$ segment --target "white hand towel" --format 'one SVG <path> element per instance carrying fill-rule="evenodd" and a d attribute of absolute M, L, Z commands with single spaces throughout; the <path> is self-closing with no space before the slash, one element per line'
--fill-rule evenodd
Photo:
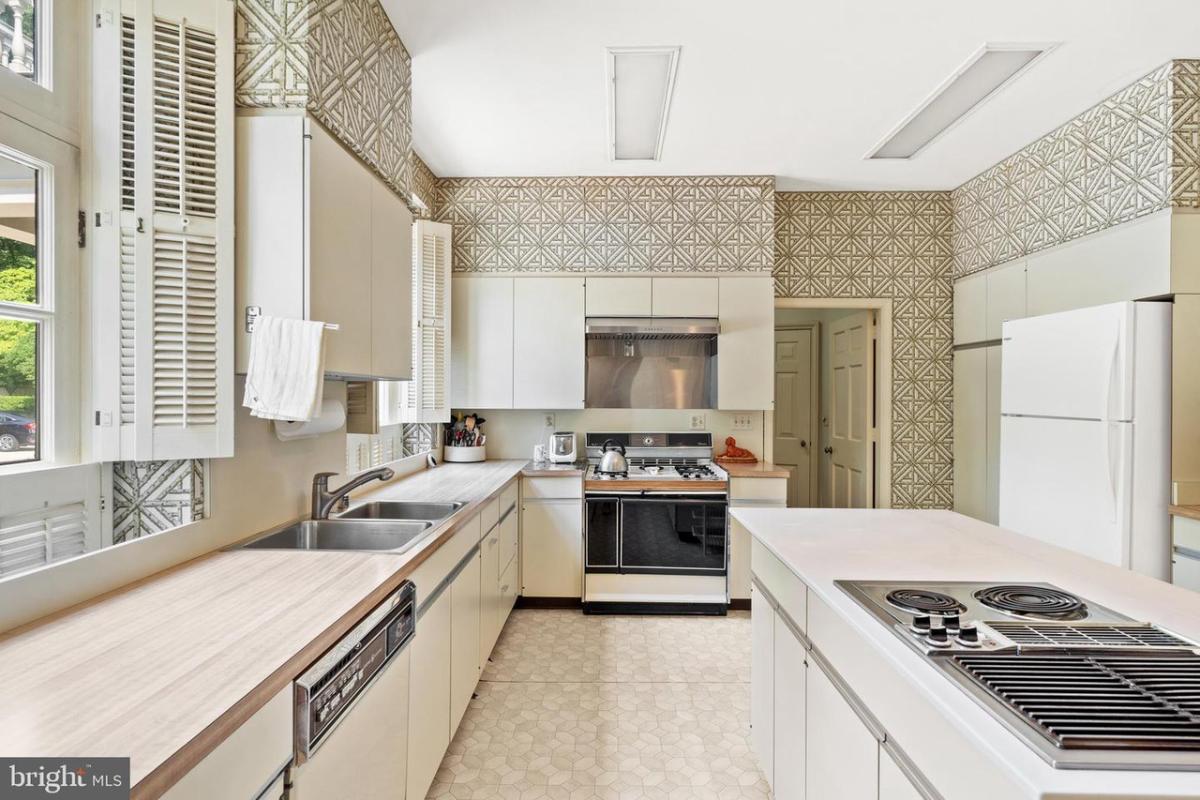
<path fill-rule="evenodd" d="M 310 321 L 260 316 L 251 335 L 250 356 L 242 405 L 251 409 L 252 416 L 275 420 L 308 421 L 320 415 L 323 389 L 323 348 L 324 322 Z"/>

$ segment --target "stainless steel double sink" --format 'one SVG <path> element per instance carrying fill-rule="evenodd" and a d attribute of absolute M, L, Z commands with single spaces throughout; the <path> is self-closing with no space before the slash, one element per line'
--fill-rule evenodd
<path fill-rule="evenodd" d="M 353 508 L 334 519 L 303 520 L 266 532 L 239 547 L 251 549 L 361 551 L 387 552 L 393 554 L 403 553 L 415 545 L 427 530 L 462 508 L 465 503 L 381 502 L 366 503 Z"/>

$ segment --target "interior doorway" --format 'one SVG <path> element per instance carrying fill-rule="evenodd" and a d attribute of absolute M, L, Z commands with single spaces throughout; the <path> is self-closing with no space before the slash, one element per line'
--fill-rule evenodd
<path fill-rule="evenodd" d="M 875 508 L 890 507 L 890 301 L 826 301 L 777 299 L 775 326 L 775 407 L 768 424 L 769 460 L 789 470 L 788 507 L 845 508 Z"/>

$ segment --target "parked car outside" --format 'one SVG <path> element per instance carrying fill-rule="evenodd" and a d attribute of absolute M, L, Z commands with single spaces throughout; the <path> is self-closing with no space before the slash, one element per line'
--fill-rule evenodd
<path fill-rule="evenodd" d="M 14 451 L 21 447 L 32 446 L 36 443 L 36 421 L 30 418 L 6 412 L 0 412 L 0 452 L 9 452 Z"/>

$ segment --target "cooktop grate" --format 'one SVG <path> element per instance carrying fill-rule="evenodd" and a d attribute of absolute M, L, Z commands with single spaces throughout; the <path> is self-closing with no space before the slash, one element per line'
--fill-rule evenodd
<path fill-rule="evenodd" d="M 1079 655 L 1043 656 L 996 654 L 959 655 L 951 659 L 955 666 L 1033 726 L 1044 737 L 1062 749 L 1140 750 L 1200 750 L 1200 656 L 1189 654 L 1138 658 L 1122 655 Z"/>
<path fill-rule="evenodd" d="M 1172 648 L 1188 650 L 1195 649 L 1194 645 L 1154 626 L 1146 624 L 1122 624 L 1092 623 L 989 621 L 986 626 L 1020 646 L 1046 646 L 1080 648 Z"/>

